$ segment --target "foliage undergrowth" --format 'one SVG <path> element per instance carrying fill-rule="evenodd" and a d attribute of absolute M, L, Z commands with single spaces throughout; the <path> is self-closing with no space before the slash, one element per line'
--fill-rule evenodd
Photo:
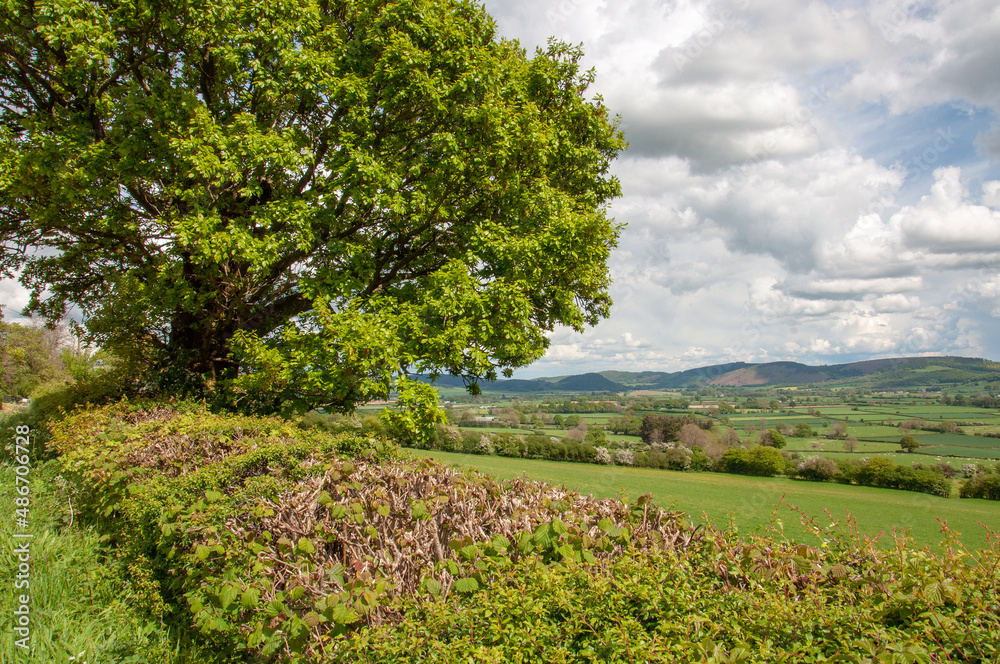
<path fill-rule="evenodd" d="M 122 403 L 77 413 L 52 426 L 52 441 L 82 517 L 100 531 L 107 546 L 129 570 L 128 582 L 143 596 L 148 613 L 176 626 L 193 626 L 200 639 L 227 661 L 467 662 L 472 661 L 620 662 L 633 661 L 766 662 L 996 662 L 1000 650 L 1000 546 L 994 534 L 988 547 L 973 556 L 952 537 L 937 555 L 901 537 L 889 549 L 859 534 L 850 522 L 821 527 L 808 522 L 816 541 L 792 542 L 779 531 L 743 538 L 731 530 L 689 530 L 676 513 L 664 512 L 648 501 L 602 501 L 524 480 L 503 482 L 410 459 L 398 448 L 366 435 L 303 430 L 281 420 L 214 415 L 191 404 Z"/>

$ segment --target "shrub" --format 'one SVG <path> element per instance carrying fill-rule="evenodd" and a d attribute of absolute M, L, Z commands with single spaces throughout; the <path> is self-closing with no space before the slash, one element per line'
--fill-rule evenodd
<path fill-rule="evenodd" d="M 804 438 L 813 436 L 815 433 L 812 428 L 808 424 L 804 422 L 799 422 L 795 427 L 794 431 L 792 435 L 796 437 Z"/>
<path fill-rule="evenodd" d="M 493 448 L 493 452 L 499 456 L 515 458 L 520 458 L 526 449 L 526 445 L 520 436 L 513 434 L 504 432 L 491 435 Z"/>
<path fill-rule="evenodd" d="M 484 434 L 479 437 L 479 440 L 474 450 L 474 454 L 485 455 L 490 455 L 494 453 L 493 444 L 490 435 Z"/>
<path fill-rule="evenodd" d="M 461 430 L 454 426 L 440 426 L 437 431 L 436 442 L 437 449 L 450 452 L 461 452 L 463 448 L 463 440 Z"/>
<path fill-rule="evenodd" d="M 476 432 L 462 429 L 461 432 L 461 452 L 468 454 L 475 454 L 478 446 L 482 437 L 482 434 Z"/>
<path fill-rule="evenodd" d="M 695 471 L 703 471 L 709 469 L 713 462 L 713 460 L 701 449 L 697 447 L 691 449 L 689 469 Z"/>
<path fill-rule="evenodd" d="M 759 476 L 775 476 L 785 471 L 785 461 L 780 451 L 774 448 L 758 445 L 749 450 L 731 448 L 723 456 L 719 466 L 726 472 Z"/>
<path fill-rule="evenodd" d="M 897 466 L 890 460 L 883 457 L 874 457 L 861 464 L 854 475 L 854 480 L 859 484 L 866 486 L 912 491 L 947 497 L 951 496 L 951 481 L 935 471 L 925 470 L 917 470 L 904 466 Z"/>
<path fill-rule="evenodd" d="M 749 451 L 738 448 L 729 448 L 723 455 L 717 467 L 720 471 L 737 474 L 748 474 L 749 462 Z"/>
<path fill-rule="evenodd" d="M 610 452 L 606 447 L 595 447 L 595 463 L 603 465 L 612 465 L 612 457 Z"/>
<path fill-rule="evenodd" d="M 691 464 L 692 453 L 684 447 L 668 448 L 664 453 L 666 461 L 666 468 L 671 470 L 682 471 L 690 470 Z"/>
<path fill-rule="evenodd" d="M 550 437 L 543 435 L 531 435 L 525 437 L 525 445 L 524 458 L 533 459 L 543 459 L 547 458 L 547 450 L 550 443 Z"/>
<path fill-rule="evenodd" d="M 304 430 L 275 419 L 215 416 L 196 406 L 119 406 L 78 414 L 53 430 L 53 447 L 61 452 L 62 473 L 77 489 L 77 518 L 96 528 L 130 570 L 130 583 L 148 583 L 171 606 L 178 625 L 212 643 L 225 661 L 318 661 L 332 637 L 394 617 L 415 600 L 466 594 L 492 583 L 487 561 L 532 559 L 536 564 L 594 561 L 697 540 L 681 526 L 680 515 L 663 512 L 643 497 L 628 505 L 521 480 L 499 483 L 485 476 L 449 469 L 432 461 L 403 459 L 399 448 L 352 434 L 331 436 L 318 429 Z"/>
<path fill-rule="evenodd" d="M 970 463 L 968 464 L 963 464 L 962 469 L 963 476 L 966 478 L 973 478 L 984 471 L 983 467 L 977 463 Z"/>
<path fill-rule="evenodd" d="M 1000 500 L 1000 475 L 987 474 L 983 473 L 965 481 L 960 488 L 959 492 L 960 498 L 978 498 L 992 500 Z"/>
<path fill-rule="evenodd" d="M 630 450 L 620 449 L 615 452 L 613 458 L 615 465 L 626 466 L 633 466 L 635 462 L 635 454 Z"/>
<path fill-rule="evenodd" d="M 817 456 L 809 456 L 799 466 L 797 472 L 799 477 L 812 481 L 828 481 L 833 479 L 837 475 L 838 467 L 836 461 L 828 458 Z"/>
<path fill-rule="evenodd" d="M 749 451 L 748 473 L 752 475 L 765 476 L 774 476 L 783 473 L 785 468 L 785 461 L 779 450 L 772 447 L 760 446 L 756 446 Z"/>

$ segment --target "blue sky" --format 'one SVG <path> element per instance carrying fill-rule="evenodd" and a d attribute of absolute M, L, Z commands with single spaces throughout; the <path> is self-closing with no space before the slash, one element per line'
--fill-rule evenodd
<path fill-rule="evenodd" d="M 994 0 L 605 0 L 486 0 L 502 34 L 532 50 L 551 36 L 582 45 L 597 76 L 594 89 L 620 117 L 631 147 L 614 166 L 625 195 L 614 203 L 610 214 L 627 225 L 611 262 L 615 306 L 610 318 L 583 334 L 556 329 L 547 357 L 516 375 L 527 377 L 607 369 L 671 371 L 720 362 L 794 360 L 812 364 L 838 363 L 874 357 L 947 354 L 1000 358 L 1000 7 Z"/>

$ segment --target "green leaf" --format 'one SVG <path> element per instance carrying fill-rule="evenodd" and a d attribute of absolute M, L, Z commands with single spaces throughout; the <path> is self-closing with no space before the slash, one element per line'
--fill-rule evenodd
<path fill-rule="evenodd" d="M 438 581 L 432 578 L 428 578 L 424 584 L 426 590 L 430 595 L 435 597 L 439 596 L 442 590 L 442 584 Z"/>
<path fill-rule="evenodd" d="M 353 623 L 358 620 L 358 614 L 350 610 L 343 604 L 338 604 L 332 608 L 330 612 L 332 621 L 341 625 L 345 625 Z"/>
<path fill-rule="evenodd" d="M 220 591 L 218 596 L 222 608 L 225 609 L 234 601 L 238 593 L 238 592 L 235 586 L 231 584 L 225 584 Z"/>
<path fill-rule="evenodd" d="M 533 533 L 532 540 L 535 545 L 543 549 L 547 548 L 551 543 L 553 539 L 553 531 L 550 524 L 540 524 Z"/>
<path fill-rule="evenodd" d="M 471 593 L 476 591 L 480 588 L 478 581 L 474 578 L 464 578 L 458 579 L 454 582 L 453 587 L 456 592 L 465 593 Z"/>
<path fill-rule="evenodd" d="M 259 593 L 258 589 L 250 585 L 242 594 L 240 600 L 242 606 L 247 609 L 256 609 L 259 604 Z"/>
<path fill-rule="evenodd" d="M 411 513 L 414 519 L 421 520 L 429 519 L 431 515 L 424 501 L 420 500 L 414 500 L 411 504 Z"/>
<path fill-rule="evenodd" d="M 621 528 L 608 518 L 603 518 L 598 524 L 599 529 L 612 537 L 618 537 L 621 533 Z"/>

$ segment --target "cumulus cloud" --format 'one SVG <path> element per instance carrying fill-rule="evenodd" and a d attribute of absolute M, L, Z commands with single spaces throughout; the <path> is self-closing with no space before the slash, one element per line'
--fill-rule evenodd
<path fill-rule="evenodd" d="M 929 194 L 923 197 L 917 205 L 904 207 L 891 219 L 891 223 L 900 227 L 906 244 L 933 253 L 980 253 L 1000 250 L 1000 212 L 981 205 L 975 205 L 968 202 L 969 194 L 961 182 L 961 169 L 954 167 L 940 168 L 934 172 L 935 182 Z"/>

